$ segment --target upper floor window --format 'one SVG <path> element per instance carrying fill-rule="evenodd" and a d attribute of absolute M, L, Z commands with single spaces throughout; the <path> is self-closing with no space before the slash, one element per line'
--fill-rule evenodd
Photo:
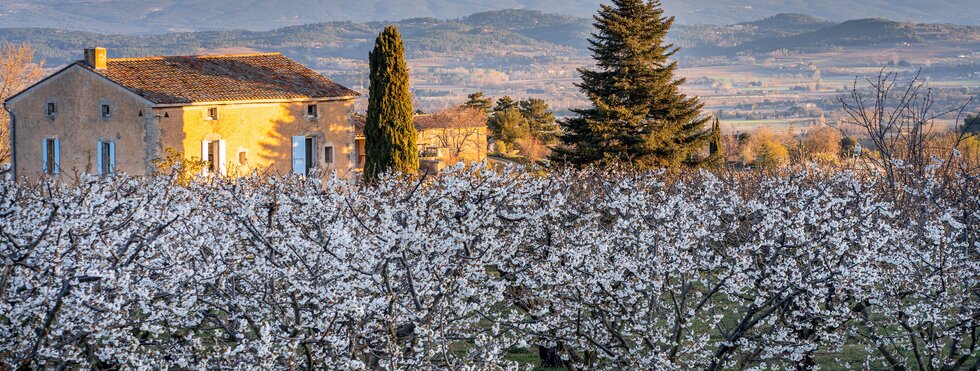
<path fill-rule="evenodd" d="M 103 118 L 107 118 L 111 117 L 111 109 L 110 105 L 106 104 L 102 104 L 101 107 L 101 114 Z"/>
<path fill-rule="evenodd" d="M 317 105 L 313 104 L 307 106 L 307 116 L 313 118 L 318 117 L 318 109 Z"/>
<path fill-rule="evenodd" d="M 212 107 L 207 109 L 207 120 L 217 120 L 219 116 L 218 115 L 218 108 L 216 107 Z"/>
<path fill-rule="evenodd" d="M 57 112 L 57 106 L 55 102 L 48 102 L 46 105 L 46 111 L 45 111 L 47 116 L 54 116 Z"/>

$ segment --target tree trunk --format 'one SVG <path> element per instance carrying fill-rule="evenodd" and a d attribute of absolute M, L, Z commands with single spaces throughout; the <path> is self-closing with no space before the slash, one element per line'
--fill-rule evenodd
<path fill-rule="evenodd" d="M 550 347 L 538 346 L 539 354 L 541 361 L 541 368 L 555 368 L 562 367 L 562 361 L 558 351 L 558 347 Z"/>

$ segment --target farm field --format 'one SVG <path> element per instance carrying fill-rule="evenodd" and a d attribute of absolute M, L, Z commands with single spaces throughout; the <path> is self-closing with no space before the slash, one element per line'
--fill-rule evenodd
<path fill-rule="evenodd" d="M 841 120 L 838 97 L 849 92 L 856 79 L 861 84 L 865 77 L 876 74 L 884 69 L 897 73 L 900 79 L 912 79 L 918 72 L 933 90 L 941 107 L 958 107 L 964 104 L 967 112 L 980 110 L 980 53 L 980 43 L 941 44 L 931 43 L 862 48 L 815 53 L 795 53 L 786 51 L 761 55 L 741 55 L 737 57 L 680 60 L 677 76 L 687 79 L 681 90 L 686 94 L 699 96 L 705 104 L 705 111 L 722 118 L 722 129 L 743 132 L 764 128 L 772 131 L 793 132 L 824 123 L 835 123 Z M 446 108 L 466 100 L 466 95 L 480 90 L 492 97 L 508 96 L 546 99 L 560 117 L 571 115 L 569 109 L 589 104 L 575 86 L 579 79 L 576 68 L 590 65 L 592 59 L 582 54 L 568 56 L 559 63 L 514 65 L 507 69 L 480 66 L 464 59 L 447 56 L 409 59 L 416 105 L 422 111 L 432 111 Z M 954 126 L 955 117 L 951 116 L 935 121 L 936 126 L 941 129 Z"/>

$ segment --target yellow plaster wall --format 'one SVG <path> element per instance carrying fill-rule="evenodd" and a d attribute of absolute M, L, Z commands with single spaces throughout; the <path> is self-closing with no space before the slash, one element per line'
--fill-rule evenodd
<path fill-rule="evenodd" d="M 147 160 L 147 129 L 149 122 L 149 103 L 115 84 L 81 67 L 72 67 L 52 77 L 11 101 L 9 105 L 16 118 L 14 138 L 15 173 L 19 179 L 37 179 L 43 172 L 43 142 L 45 138 L 58 138 L 60 142 L 61 177 L 71 176 L 84 172 L 97 173 L 97 144 L 99 140 L 115 141 L 116 145 L 116 171 L 142 176 L 150 170 L 150 164 Z M 48 118 L 45 107 L 49 99 L 54 99 L 57 105 L 57 115 Z M 111 118 L 102 118 L 101 111 L 101 101 L 109 101 L 112 111 Z M 145 116 L 138 117 L 141 110 Z"/>
<path fill-rule="evenodd" d="M 439 164 L 434 166 L 439 169 L 443 167 L 460 161 L 468 163 L 481 162 L 487 158 L 487 131 L 485 127 L 477 128 L 435 128 L 417 131 L 416 143 L 422 149 L 429 147 L 440 147 L 444 139 L 456 140 L 463 139 L 463 144 L 458 158 L 452 158 L 448 149 L 442 149 L 443 154 L 438 160 Z M 365 153 L 366 138 L 358 135 L 355 142 L 356 150 L 355 155 L 361 155 Z M 356 164 L 357 171 L 363 170 L 365 158 L 361 156 L 357 156 L 359 160 Z M 465 132 L 473 133 L 467 136 Z"/>
<path fill-rule="evenodd" d="M 160 120 L 160 149 L 172 148 L 182 153 L 188 158 L 202 158 L 202 141 L 224 140 L 226 144 L 225 163 L 229 175 L 235 176 L 258 171 L 273 174 L 289 174 L 292 169 L 291 136 L 316 136 L 314 156 L 318 166 L 327 170 L 325 175 L 334 170 L 341 176 L 348 176 L 353 169 L 350 157 L 353 149 L 350 111 L 353 100 L 334 101 L 273 103 L 241 103 L 176 107 L 155 109 L 155 115 L 168 115 Z M 324 148 L 328 143 L 334 146 L 334 165 L 327 169 L 324 160 Z M 312 118 L 306 116 L 308 104 L 318 104 L 318 117 Z M 217 107 L 219 111 L 218 120 L 207 120 L 207 112 L 210 107 Z M 239 164 L 239 151 L 246 151 L 247 164 Z"/>
<path fill-rule="evenodd" d="M 426 147 L 428 146 L 437 147 L 446 140 L 452 143 L 461 141 L 459 157 L 454 159 L 450 156 L 448 149 L 443 149 L 443 155 L 440 160 L 446 165 L 461 161 L 468 163 L 475 162 L 480 162 L 486 159 L 487 140 L 486 129 L 484 126 L 479 128 L 434 128 L 418 131 L 417 136 L 417 143 L 421 146 Z"/>

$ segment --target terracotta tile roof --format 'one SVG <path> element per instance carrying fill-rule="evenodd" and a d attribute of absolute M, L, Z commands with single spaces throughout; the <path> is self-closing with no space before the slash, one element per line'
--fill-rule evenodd
<path fill-rule="evenodd" d="M 355 113 L 352 119 L 355 131 L 355 136 L 364 136 L 364 132 L 366 124 L 366 116 L 363 114 Z M 429 119 L 431 115 L 414 115 L 414 123 L 417 131 L 425 130 L 429 126 L 424 126 L 420 125 L 420 121 L 424 121 Z"/>
<path fill-rule="evenodd" d="M 435 128 L 447 127 L 451 125 L 449 118 L 443 115 L 427 114 L 419 114 L 414 116 L 414 125 L 418 131 L 425 130 Z"/>
<path fill-rule="evenodd" d="M 364 114 L 354 113 L 352 119 L 353 124 L 355 131 L 355 136 L 364 136 L 364 134 L 366 123 L 366 117 Z"/>
<path fill-rule="evenodd" d="M 356 92 L 336 83 L 299 63 L 278 53 L 204 56 L 172 56 L 137 58 L 108 58 L 106 70 L 96 70 L 81 61 L 75 62 L 100 74 L 156 104 L 184 104 L 198 102 L 333 98 L 358 96 Z"/>

